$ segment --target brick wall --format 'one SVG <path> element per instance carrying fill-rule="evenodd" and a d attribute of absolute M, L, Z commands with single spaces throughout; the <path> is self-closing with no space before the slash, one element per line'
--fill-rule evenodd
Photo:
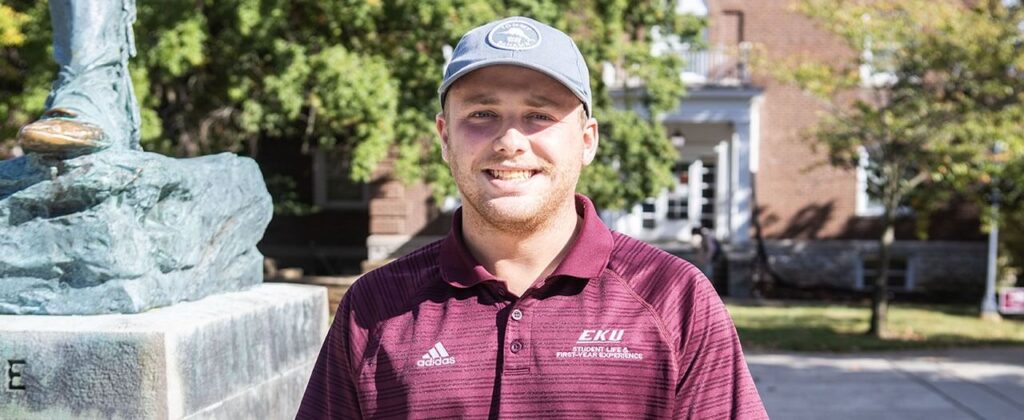
<path fill-rule="evenodd" d="M 369 234 L 374 235 L 412 235 L 420 233 L 434 220 L 439 216 L 439 212 L 431 197 L 431 191 L 422 181 L 407 186 L 393 176 L 393 161 L 389 159 L 378 166 L 375 176 L 371 186 L 369 209 L 370 219 Z"/>
<path fill-rule="evenodd" d="M 760 221 L 766 238 L 811 239 L 859 236 L 858 232 L 850 232 L 851 220 L 855 218 L 856 180 L 854 172 L 836 169 L 826 164 L 824 152 L 812 150 L 807 133 L 813 126 L 823 108 L 819 101 L 792 86 L 780 83 L 755 66 L 752 81 L 754 85 L 764 89 L 764 99 L 761 110 L 759 173 L 755 174 Z M 709 0 L 709 40 L 711 44 L 734 48 L 737 41 L 750 41 L 767 67 L 799 56 L 836 61 L 849 59 L 851 53 L 836 39 L 809 20 L 791 9 L 792 0 Z"/>
<path fill-rule="evenodd" d="M 764 90 L 761 118 L 759 172 L 755 176 L 760 219 L 766 239 L 874 239 L 880 235 L 881 227 L 878 218 L 856 216 L 856 173 L 828 166 L 824 151 L 812 149 L 813 139 L 808 135 L 824 109 L 820 101 L 771 77 L 765 69 L 754 66 L 752 83 Z M 791 60 L 805 58 L 831 62 L 846 62 L 859 52 L 850 50 L 838 39 L 792 8 L 793 0 L 708 0 L 710 44 L 734 48 L 736 42 L 752 42 L 767 68 Z M 962 201 L 955 201 L 932 216 L 927 237 L 932 240 L 982 240 L 978 219 L 978 209 Z M 911 217 L 897 221 L 896 237 L 902 239 L 917 239 L 915 222 Z"/>

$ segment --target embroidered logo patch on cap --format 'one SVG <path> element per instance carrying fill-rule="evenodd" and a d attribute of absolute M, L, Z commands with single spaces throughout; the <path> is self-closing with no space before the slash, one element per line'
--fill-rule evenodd
<path fill-rule="evenodd" d="M 490 45 L 496 48 L 508 50 L 526 50 L 534 48 L 540 45 L 541 39 L 540 32 L 532 25 L 523 21 L 509 21 L 496 26 L 488 33 L 487 40 Z"/>

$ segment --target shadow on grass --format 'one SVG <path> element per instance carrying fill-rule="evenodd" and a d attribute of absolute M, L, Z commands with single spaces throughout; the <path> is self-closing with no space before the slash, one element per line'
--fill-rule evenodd
<path fill-rule="evenodd" d="M 980 313 L 980 307 L 961 305 L 947 305 L 935 304 L 931 305 L 923 304 L 912 304 L 910 305 L 899 305 L 903 307 L 910 309 L 928 310 L 934 312 L 939 312 L 947 315 L 973 317 L 979 317 Z"/>
<path fill-rule="evenodd" d="M 792 325 L 790 326 L 768 326 L 748 327 L 738 326 L 737 331 L 745 350 L 769 350 L 843 352 L 902 350 L 970 347 L 1023 346 L 1024 340 L 1003 338 L 981 339 L 952 334 L 931 334 L 927 338 L 899 337 L 899 331 L 891 331 L 892 338 L 878 338 L 869 336 L 860 331 L 852 332 L 842 332 L 828 326 Z M 849 326 L 855 326 L 857 322 L 848 322 Z"/>

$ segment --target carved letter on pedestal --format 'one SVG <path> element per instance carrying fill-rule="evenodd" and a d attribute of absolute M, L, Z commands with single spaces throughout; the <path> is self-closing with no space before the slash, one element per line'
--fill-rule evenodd
<path fill-rule="evenodd" d="M 10 390 L 24 390 L 25 388 L 23 380 L 23 375 L 25 364 L 25 360 L 8 360 L 8 381 L 7 388 Z"/>

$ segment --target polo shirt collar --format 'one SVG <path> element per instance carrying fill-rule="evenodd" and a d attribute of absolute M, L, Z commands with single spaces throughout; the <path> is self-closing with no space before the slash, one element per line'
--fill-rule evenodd
<path fill-rule="evenodd" d="M 586 279 L 595 278 L 603 271 L 606 266 L 612 250 L 613 242 L 611 233 L 598 216 L 592 202 L 586 196 L 575 194 L 576 212 L 583 218 L 582 229 L 563 260 L 548 278 L 564 276 Z M 455 212 L 451 230 L 442 243 L 439 261 L 443 280 L 454 287 L 467 288 L 481 282 L 499 279 L 485 269 L 468 250 L 462 235 L 462 207 Z"/>

